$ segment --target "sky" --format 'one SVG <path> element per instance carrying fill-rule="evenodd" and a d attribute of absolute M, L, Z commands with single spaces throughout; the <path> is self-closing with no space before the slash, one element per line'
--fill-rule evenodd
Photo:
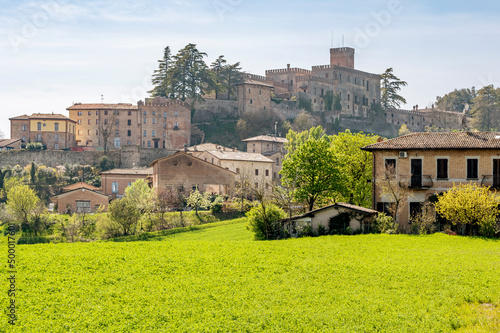
<path fill-rule="evenodd" d="M 402 108 L 411 109 L 413 105 L 430 106 L 437 98 L 457 88 L 481 87 L 491 84 L 500 87 L 500 67 L 497 62 L 500 51 L 500 1 L 487 0 L 479 2 L 455 0 L 353 0 L 349 1 L 315 0 L 308 1 L 216 0 L 108 1 L 100 0 L 78 1 L 66 0 L 24 1 L 0 0 L 0 130 L 6 138 L 10 138 L 10 117 L 38 112 L 68 114 L 66 108 L 76 102 L 99 103 L 102 95 L 104 103 L 134 103 L 147 97 L 151 87 L 151 76 L 167 45 L 175 53 L 189 43 L 197 44 L 198 49 L 209 54 L 205 61 L 209 64 L 222 54 L 231 63 L 240 62 L 244 72 L 265 75 L 265 69 L 283 68 L 287 65 L 309 69 L 314 65 L 329 64 L 329 47 L 347 46 L 355 48 L 355 67 L 360 70 L 380 74 L 391 66 L 397 76 L 409 84 L 399 92 L 408 100 Z"/>

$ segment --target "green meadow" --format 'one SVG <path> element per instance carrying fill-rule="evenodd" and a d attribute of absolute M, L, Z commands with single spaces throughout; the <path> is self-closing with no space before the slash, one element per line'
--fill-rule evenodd
<path fill-rule="evenodd" d="M 19 263 L 16 284 L 17 326 L 9 326 L 6 315 L 7 293 L 3 292 L 0 297 L 4 315 L 0 322 L 0 331 L 7 332 L 496 332 L 500 330 L 500 241 L 438 234 L 427 236 L 385 235 L 330 236 L 272 241 L 253 241 L 251 233 L 245 229 L 245 220 L 241 219 L 233 223 L 224 223 L 215 227 L 151 237 L 148 241 L 18 245 L 16 249 Z M 3 264 L 0 275 L 7 276 L 7 270 Z M 7 280 L 3 278 L 4 290 L 8 289 Z M 4 241 L 2 245 L 6 257 L 7 247 Z"/>

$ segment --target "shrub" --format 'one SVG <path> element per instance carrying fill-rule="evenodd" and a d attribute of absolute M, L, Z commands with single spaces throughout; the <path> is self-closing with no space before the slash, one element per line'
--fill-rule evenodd
<path fill-rule="evenodd" d="M 282 209 L 277 206 L 273 204 L 267 204 L 265 208 L 261 205 L 255 207 L 250 210 L 246 215 L 248 218 L 248 229 L 254 232 L 255 239 L 259 240 L 278 239 L 282 234 L 282 226 L 278 224 L 278 220 L 283 219 L 286 215 Z"/>
<path fill-rule="evenodd" d="M 318 227 L 317 231 L 317 235 L 320 236 L 326 235 L 328 234 L 327 230 L 324 226 L 320 224 Z"/>
<path fill-rule="evenodd" d="M 46 237 L 40 236 L 26 236 L 22 235 L 18 240 L 17 244 L 35 244 L 46 243 L 50 243 L 50 239 Z"/>
<path fill-rule="evenodd" d="M 389 233 L 395 233 L 394 230 L 396 230 L 396 226 L 394 221 L 392 217 L 387 215 L 384 213 L 379 213 L 375 219 L 374 220 L 374 232 L 383 233 L 388 233 L 387 231 L 391 231 Z"/>

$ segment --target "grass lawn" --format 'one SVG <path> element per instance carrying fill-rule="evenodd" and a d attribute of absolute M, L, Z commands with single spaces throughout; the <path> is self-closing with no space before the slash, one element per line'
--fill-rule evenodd
<path fill-rule="evenodd" d="M 19 264 L 16 284 L 19 325 L 10 328 L 6 315 L 0 322 L 0 331 L 19 332 L 250 332 L 495 332 L 500 331 L 500 241 L 442 235 L 423 236 L 391 235 L 329 236 L 279 241 L 227 241 L 232 233 L 247 232 L 242 222 L 213 228 L 161 237 L 163 241 L 20 245 L 16 247 Z M 0 293 L 0 302 L 6 313 L 7 292 Z M 7 277 L 7 272 L 4 264 L 0 276 Z M 7 288 L 7 278 L 2 278 L 4 292 Z M 248 234 L 239 240 L 249 240 Z"/>

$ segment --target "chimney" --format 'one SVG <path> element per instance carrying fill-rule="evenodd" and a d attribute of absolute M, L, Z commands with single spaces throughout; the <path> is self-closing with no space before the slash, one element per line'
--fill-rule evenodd
<path fill-rule="evenodd" d="M 415 107 L 415 110 L 418 111 L 418 103 Z"/>
<path fill-rule="evenodd" d="M 431 107 L 432 109 L 433 111 L 434 109 L 434 105 L 433 103 Z"/>
<path fill-rule="evenodd" d="M 287 64 L 287 70 L 290 70 L 290 64 Z"/>

